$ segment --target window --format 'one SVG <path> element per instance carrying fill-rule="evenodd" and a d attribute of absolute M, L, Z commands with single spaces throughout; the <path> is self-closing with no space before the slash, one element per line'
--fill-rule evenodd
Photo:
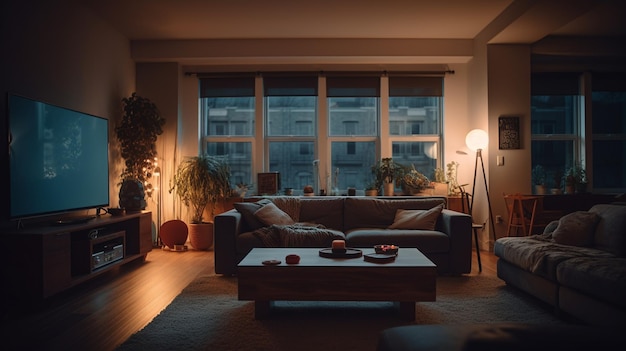
<path fill-rule="evenodd" d="M 531 82 L 531 146 L 532 168 L 540 164 L 546 170 L 546 187 L 563 189 L 563 173 L 574 165 L 582 165 L 590 182 L 588 189 L 597 192 L 622 192 L 626 187 L 626 92 L 624 75 L 601 73 L 534 73 Z M 586 115 L 584 105 L 591 106 Z M 591 85 L 591 90 L 582 88 Z M 583 91 L 592 91 L 586 96 Z"/>
<path fill-rule="evenodd" d="M 593 188 L 608 192 L 622 192 L 626 187 L 626 75 L 608 74 L 595 74 L 591 77 L 592 87 L 592 137 L 593 163 L 592 170 Z"/>
<path fill-rule="evenodd" d="M 392 143 L 392 156 L 395 161 L 405 165 L 412 166 L 432 180 L 434 176 L 434 171 L 439 165 L 437 160 L 441 154 L 440 132 L 442 127 L 441 108 L 443 92 L 442 79 L 438 77 L 400 77 L 390 76 L 389 81 L 389 121 L 390 139 Z"/>
<path fill-rule="evenodd" d="M 279 172 L 281 176 L 281 188 L 295 188 L 296 192 L 308 184 L 316 184 L 312 165 L 315 159 L 317 114 L 317 99 L 318 81 L 315 75 L 299 76 L 269 75 L 263 78 L 266 129 L 265 139 L 267 143 L 269 167 L 269 172 Z"/>
<path fill-rule="evenodd" d="M 330 193 L 342 193 L 349 187 L 363 189 L 368 182 L 371 171 L 371 167 L 376 161 L 380 114 L 379 102 L 380 98 L 380 77 L 329 76 L 326 80 L 327 92 L 329 141 L 331 145 L 331 179 L 326 179 L 325 184 L 332 184 Z"/>
<path fill-rule="evenodd" d="M 252 165 L 253 159 L 253 145 L 255 125 L 255 103 L 254 76 L 247 77 L 228 77 L 208 78 L 200 80 L 200 106 L 202 138 L 202 153 L 214 155 L 225 155 L 228 160 L 232 174 L 231 179 L 232 184 L 246 183 L 250 185 L 253 175 Z"/>
<path fill-rule="evenodd" d="M 412 165 L 430 177 L 437 166 L 441 143 L 443 77 L 388 77 L 377 73 L 333 72 L 324 74 L 271 72 L 259 74 L 208 77 L 200 79 L 200 106 L 203 153 L 228 155 L 234 182 L 254 183 L 258 172 L 280 172 L 281 188 L 294 188 L 294 194 L 300 194 L 305 185 L 313 185 L 317 191 L 324 189 L 329 193 L 345 194 L 350 186 L 362 191 L 371 180 L 371 167 L 381 157 L 393 157 L 408 166 Z M 389 125 L 389 133 L 381 134 L 381 124 Z M 264 106 L 255 106 L 255 101 L 262 101 Z M 389 89 L 381 91 L 381 87 L 389 85 Z"/>

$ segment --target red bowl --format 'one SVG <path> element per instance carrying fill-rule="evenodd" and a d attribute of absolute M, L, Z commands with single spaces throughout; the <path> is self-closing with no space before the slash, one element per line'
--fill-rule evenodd
<path fill-rule="evenodd" d="M 299 256 L 295 254 L 290 254 L 286 256 L 285 260 L 287 264 L 298 264 L 300 261 L 300 256 Z"/>

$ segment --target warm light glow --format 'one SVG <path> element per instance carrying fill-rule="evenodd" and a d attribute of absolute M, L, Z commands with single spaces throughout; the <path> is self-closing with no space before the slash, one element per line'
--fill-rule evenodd
<path fill-rule="evenodd" d="M 474 129 L 469 132 L 466 137 L 466 144 L 469 149 L 473 151 L 476 151 L 484 149 L 487 147 L 489 138 L 487 133 L 483 130 L 479 129 Z"/>
<path fill-rule="evenodd" d="M 425 149 L 425 154 L 428 158 L 433 159 L 437 159 L 437 144 L 435 143 L 429 143 L 429 147 L 428 145 Z"/>

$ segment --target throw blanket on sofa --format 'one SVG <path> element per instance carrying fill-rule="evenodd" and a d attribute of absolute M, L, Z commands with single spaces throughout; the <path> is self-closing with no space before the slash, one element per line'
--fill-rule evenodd
<path fill-rule="evenodd" d="M 325 228 L 322 224 L 311 224 L 297 223 L 293 225 L 273 225 L 255 230 L 253 234 L 261 240 L 266 247 L 330 247 L 333 240 L 341 240 L 345 239 L 343 233 L 330 229 Z"/>

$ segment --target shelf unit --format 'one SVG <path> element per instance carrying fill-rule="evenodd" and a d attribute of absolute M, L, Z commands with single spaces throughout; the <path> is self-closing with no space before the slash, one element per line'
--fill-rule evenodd
<path fill-rule="evenodd" d="M 1 234 L 7 249 L 2 260 L 5 291 L 10 298 L 31 303 L 39 302 L 91 279 L 115 267 L 139 259 L 144 260 L 152 249 L 152 223 L 151 212 L 144 211 L 118 216 L 102 215 L 84 223 L 61 225 L 39 224 Z M 100 259 L 93 257 L 97 253 Z"/>

